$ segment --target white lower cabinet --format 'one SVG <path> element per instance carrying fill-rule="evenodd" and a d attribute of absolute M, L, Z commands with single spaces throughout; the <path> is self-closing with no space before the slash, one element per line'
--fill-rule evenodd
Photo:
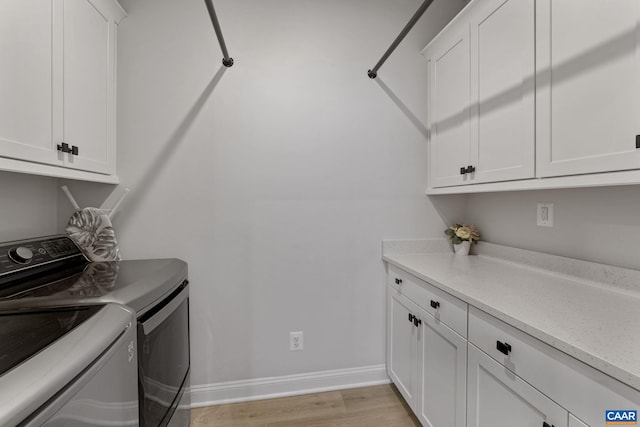
<path fill-rule="evenodd" d="M 387 365 L 388 374 L 422 424 L 431 427 L 464 427 L 466 415 L 466 384 L 467 342 L 464 338 L 402 294 L 401 289 L 388 285 L 388 326 Z"/>
<path fill-rule="evenodd" d="M 576 418 L 571 414 L 569 414 L 569 427 L 589 427 L 589 426 Z"/>
<path fill-rule="evenodd" d="M 417 415 L 423 426 L 436 427 L 464 427 L 466 415 L 467 344 L 465 339 L 430 315 L 422 316 L 422 326 L 418 329 L 420 346 L 418 363 L 419 379 L 422 388 L 418 394 L 419 402 Z"/>
<path fill-rule="evenodd" d="M 412 316 L 417 311 L 417 307 L 389 286 L 388 309 L 388 334 L 387 357 L 387 368 L 388 374 L 409 405 L 413 408 L 415 407 L 417 388 L 417 359 L 418 339 L 417 328 L 413 325 Z"/>
<path fill-rule="evenodd" d="M 568 412 L 500 364 L 473 345 L 469 343 L 468 399 L 468 412 L 467 423 L 468 427 L 510 427 L 514 426 L 531 427 L 567 427 Z"/>
<path fill-rule="evenodd" d="M 592 427 L 605 424 L 605 410 L 638 410 L 640 406 L 640 392 L 473 306 L 394 266 L 389 266 L 387 288 L 387 372 L 423 426 L 430 427 Z"/>
<path fill-rule="evenodd" d="M 478 348 L 505 367 L 557 403 L 588 425 L 595 426 L 604 424 L 605 410 L 634 410 L 640 407 L 640 392 L 612 378 L 593 368 L 474 307 L 469 308 L 469 342 Z"/>

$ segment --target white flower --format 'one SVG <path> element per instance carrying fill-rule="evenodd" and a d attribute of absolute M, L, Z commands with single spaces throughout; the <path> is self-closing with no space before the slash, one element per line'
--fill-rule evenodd
<path fill-rule="evenodd" d="M 455 232 L 456 235 L 460 238 L 465 240 L 470 239 L 472 233 L 471 229 L 467 226 L 463 226 L 458 228 Z"/>

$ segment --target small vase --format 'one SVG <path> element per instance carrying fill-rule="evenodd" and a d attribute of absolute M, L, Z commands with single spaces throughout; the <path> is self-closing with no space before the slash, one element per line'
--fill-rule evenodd
<path fill-rule="evenodd" d="M 453 245 L 454 249 L 456 255 L 465 256 L 469 255 L 470 248 L 471 242 L 469 241 L 464 241 L 459 244 L 455 244 Z"/>

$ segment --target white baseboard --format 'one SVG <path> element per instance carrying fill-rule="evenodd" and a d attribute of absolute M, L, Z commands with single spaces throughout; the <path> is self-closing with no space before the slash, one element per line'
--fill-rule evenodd
<path fill-rule="evenodd" d="M 226 382 L 203 385 L 192 385 L 190 389 L 192 407 L 199 407 L 280 397 L 367 386 L 391 383 L 386 371 L 386 365 L 377 365 L 357 368 L 326 371 L 276 377 Z"/>

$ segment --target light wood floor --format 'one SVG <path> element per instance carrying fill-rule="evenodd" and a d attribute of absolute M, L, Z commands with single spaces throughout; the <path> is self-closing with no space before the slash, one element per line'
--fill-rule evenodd
<path fill-rule="evenodd" d="M 217 426 L 234 427 L 242 426 L 253 427 L 293 426 L 302 427 L 420 427 L 419 423 L 393 384 L 376 386 L 273 399 L 198 408 L 192 410 L 191 427 Z"/>

